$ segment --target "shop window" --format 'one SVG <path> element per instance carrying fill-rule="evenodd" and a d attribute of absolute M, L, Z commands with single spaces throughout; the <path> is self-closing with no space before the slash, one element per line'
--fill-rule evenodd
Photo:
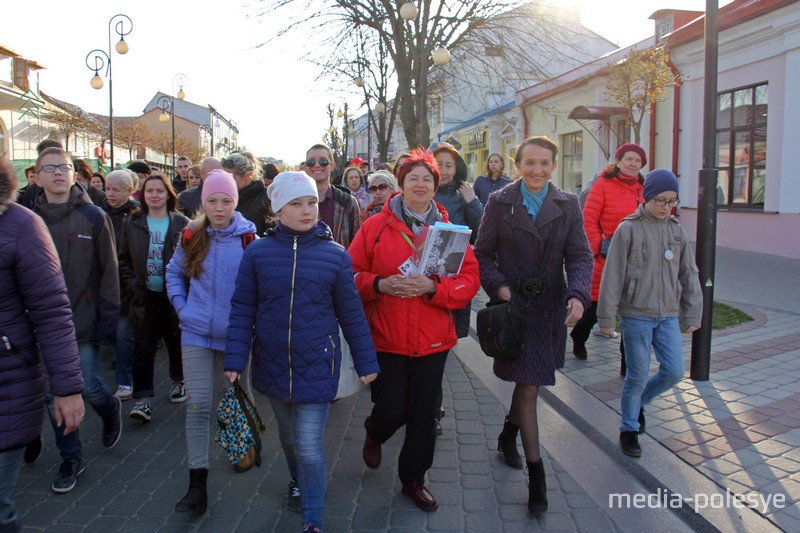
<path fill-rule="evenodd" d="M 766 178 L 768 84 L 762 84 L 719 93 L 717 102 L 716 166 L 719 172 L 717 198 L 718 205 L 732 207 L 763 207 Z"/>
<path fill-rule="evenodd" d="M 583 184 L 582 176 L 583 166 L 582 158 L 583 154 L 582 145 L 582 132 L 578 131 L 570 134 L 562 135 L 561 143 L 562 151 L 562 160 L 559 166 L 562 170 L 562 187 L 566 190 L 577 194 L 581 191 Z"/>

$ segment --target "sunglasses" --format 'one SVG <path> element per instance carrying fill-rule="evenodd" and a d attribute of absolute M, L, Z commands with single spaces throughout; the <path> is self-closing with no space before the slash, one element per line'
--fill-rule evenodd
<path fill-rule="evenodd" d="M 390 187 L 387 184 L 383 183 L 382 184 L 375 186 L 377 185 L 371 185 L 368 189 L 369 192 L 373 193 L 379 191 L 384 191 Z"/>
<path fill-rule="evenodd" d="M 318 159 L 320 160 L 313 159 L 309 159 L 305 161 L 305 166 L 310 167 L 314 167 L 318 162 L 320 166 L 324 167 L 328 166 L 330 163 L 329 159 L 323 158 Z"/>

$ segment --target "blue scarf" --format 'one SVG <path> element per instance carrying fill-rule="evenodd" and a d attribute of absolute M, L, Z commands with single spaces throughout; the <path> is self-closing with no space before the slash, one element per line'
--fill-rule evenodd
<path fill-rule="evenodd" d="M 535 221 L 539 211 L 547 195 L 549 188 L 549 181 L 545 183 L 545 185 L 539 193 L 531 193 L 526 186 L 524 179 L 520 180 L 521 184 L 521 190 L 523 198 L 523 203 L 532 219 Z"/>

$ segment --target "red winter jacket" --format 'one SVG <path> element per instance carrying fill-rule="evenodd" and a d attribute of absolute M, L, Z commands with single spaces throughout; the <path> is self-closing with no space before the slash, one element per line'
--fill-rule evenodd
<path fill-rule="evenodd" d="M 363 302 L 366 316 L 371 330 L 376 351 L 416 357 L 428 355 L 448 350 L 456 344 L 457 338 L 451 311 L 465 307 L 475 295 L 479 287 L 478 262 L 469 246 L 459 274 L 448 278 L 435 278 L 437 291 L 432 296 L 427 294 L 419 297 L 404 299 L 376 292 L 374 288 L 375 277 L 383 278 L 400 273 L 398 267 L 412 255 L 413 250 L 402 234 L 406 234 L 413 242 L 414 234 L 393 211 L 399 201 L 397 192 L 386 204 L 382 211 L 367 219 L 348 249 L 352 258 L 356 279 L 356 284 Z M 437 203 L 441 221 L 447 222 L 447 211 Z"/>
<path fill-rule="evenodd" d="M 589 192 L 587 200 L 583 210 L 584 228 L 594 259 L 591 289 L 591 301 L 598 301 L 600 284 L 605 261 L 599 254 L 602 240 L 611 238 L 624 217 L 632 214 L 643 201 L 641 178 L 634 183 L 627 183 L 616 177 L 608 177 L 604 172 L 595 182 Z"/>

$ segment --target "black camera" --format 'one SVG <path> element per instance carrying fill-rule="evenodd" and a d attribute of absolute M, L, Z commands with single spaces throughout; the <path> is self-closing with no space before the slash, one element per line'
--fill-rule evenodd
<path fill-rule="evenodd" d="M 544 282 L 541 278 L 533 277 L 526 277 L 519 280 L 518 283 L 517 289 L 520 294 L 529 299 L 539 296 L 544 293 L 546 287 Z"/>

